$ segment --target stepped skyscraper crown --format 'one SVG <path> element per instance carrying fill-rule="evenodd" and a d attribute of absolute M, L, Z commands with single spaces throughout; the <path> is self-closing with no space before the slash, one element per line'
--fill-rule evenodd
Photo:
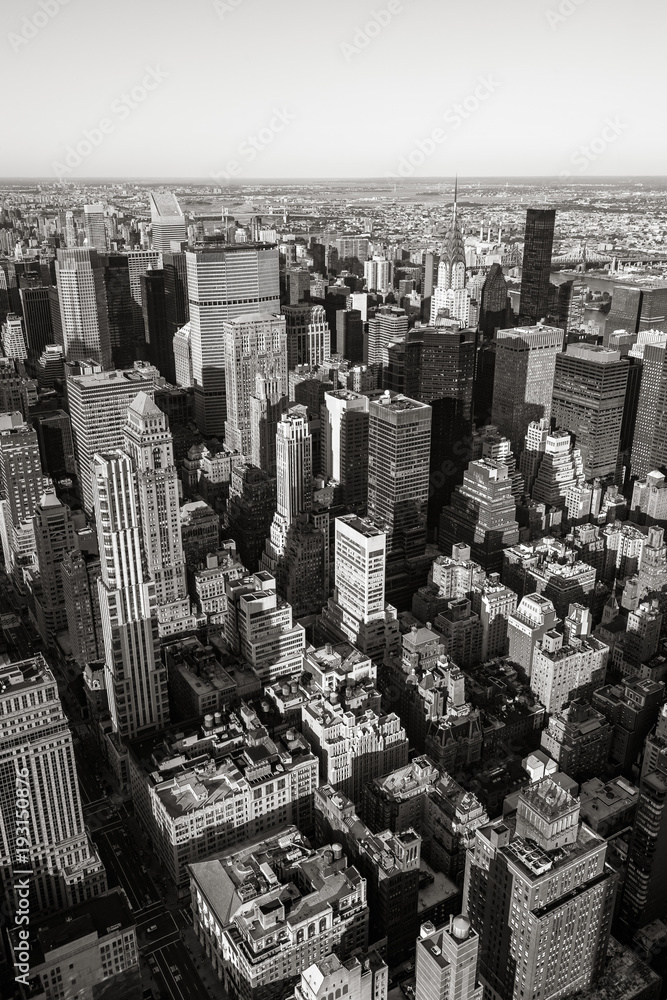
<path fill-rule="evenodd" d="M 455 187 L 452 221 L 445 235 L 441 251 L 438 279 L 438 286 L 447 289 L 459 289 L 465 287 L 466 277 L 466 265 L 465 246 L 459 223 L 457 207 L 458 197 L 458 183 L 456 180 Z"/>

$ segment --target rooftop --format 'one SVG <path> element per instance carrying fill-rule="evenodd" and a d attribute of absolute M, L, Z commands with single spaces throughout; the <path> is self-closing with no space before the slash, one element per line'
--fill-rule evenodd
<path fill-rule="evenodd" d="M 104 896 L 91 898 L 68 910 L 57 913 L 43 921 L 33 929 L 31 951 L 31 967 L 35 968 L 43 963 L 50 952 L 76 944 L 81 938 L 93 935 L 97 938 L 103 938 L 115 932 L 119 933 L 135 925 L 125 895 L 121 889 L 112 889 Z"/>
<path fill-rule="evenodd" d="M 600 976 L 593 985 L 579 995 L 580 1000 L 628 1000 L 640 996 L 658 996 L 661 982 L 660 977 L 647 965 L 642 961 L 634 951 L 618 942 L 615 938 L 610 937 L 607 952 L 607 962 Z"/>
<path fill-rule="evenodd" d="M 547 776 L 522 791 L 520 797 L 533 809 L 548 821 L 552 821 L 562 815 L 570 813 L 578 804 L 574 798 L 564 789 L 555 783 L 551 777 Z"/>
<path fill-rule="evenodd" d="M 21 661 L 11 663 L 0 666 L 0 696 L 12 697 L 18 693 L 36 684 L 47 683 L 56 683 L 54 676 L 42 655 L 38 654 L 34 657 Z"/>

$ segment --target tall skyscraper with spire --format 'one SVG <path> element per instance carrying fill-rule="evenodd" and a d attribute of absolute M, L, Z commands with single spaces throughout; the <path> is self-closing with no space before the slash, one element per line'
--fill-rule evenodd
<path fill-rule="evenodd" d="M 463 288 L 466 283 L 466 268 L 465 247 L 458 217 L 458 179 L 456 179 L 454 195 L 453 212 L 451 224 L 446 233 L 441 251 L 438 272 L 438 288 L 443 284 L 445 288 L 458 289 Z"/>
<path fill-rule="evenodd" d="M 433 292 L 431 303 L 431 324 L 435 323 L 439 312 L 445 310 L 449 316 L 467 325 L 469 315 L 470 295 L 466 288 L 466 264 L 465 245 L 458 218 L 458 179 L 455 184 L 452 220 L 446 232 L 441 250 L 438 271 L 437 285 Z"/>

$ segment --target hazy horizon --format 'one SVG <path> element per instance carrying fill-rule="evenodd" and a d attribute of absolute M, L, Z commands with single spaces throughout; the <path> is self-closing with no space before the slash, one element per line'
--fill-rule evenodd
<path fill-rule="evenodd" d="M 562 178 L 557 175 L 541 174 L 515 174 L 500 175 L 425 175 L 391 178 L 384 175 L 292 176 L 247 177 L 231 182 L 218 182 L 210 178 L 194 175 L 101 175 L 79 176 L 59 181 L 48 175 L 0 175 L 0 183 L 21 183 L 25 181 L 40 181 L 75 186 L 89 182 L 94 184 L 126 182 L 145 183 L 157 182 L 162 183 L 199 183 L 213 186 L 234 188 L 255 184 L 288 183 L 336 183 L 374 181 L 381 180 L 390 185 L 435 183 L 442 184 L 453 184 L 458 177 L 459 185 L 482 181 L 503 182 L 509 181 L 538 182 L 554 180 L 562 184 Z M 572 184 L 600 184 L 630 181 L 641 183 L 652 181 L 667 181 L 667 173 L 654 175 L 643 174 L 591 175 L 569 177 L 567 183 Z"/>

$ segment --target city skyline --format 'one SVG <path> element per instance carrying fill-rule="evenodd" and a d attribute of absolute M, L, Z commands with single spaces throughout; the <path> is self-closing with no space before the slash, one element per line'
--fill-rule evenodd
<path fill-rule="evenodd" d="M 482 0 L 462 5 L 430 0 L 121 0 L 5 0 L 0 16 L 5 84 L 2 169 L 20 176 L 0 180 L 0 1000 L 667 1000 L 667 173 L 667 139 L 655 106 L 664 89 L 665 0 Z"/>

